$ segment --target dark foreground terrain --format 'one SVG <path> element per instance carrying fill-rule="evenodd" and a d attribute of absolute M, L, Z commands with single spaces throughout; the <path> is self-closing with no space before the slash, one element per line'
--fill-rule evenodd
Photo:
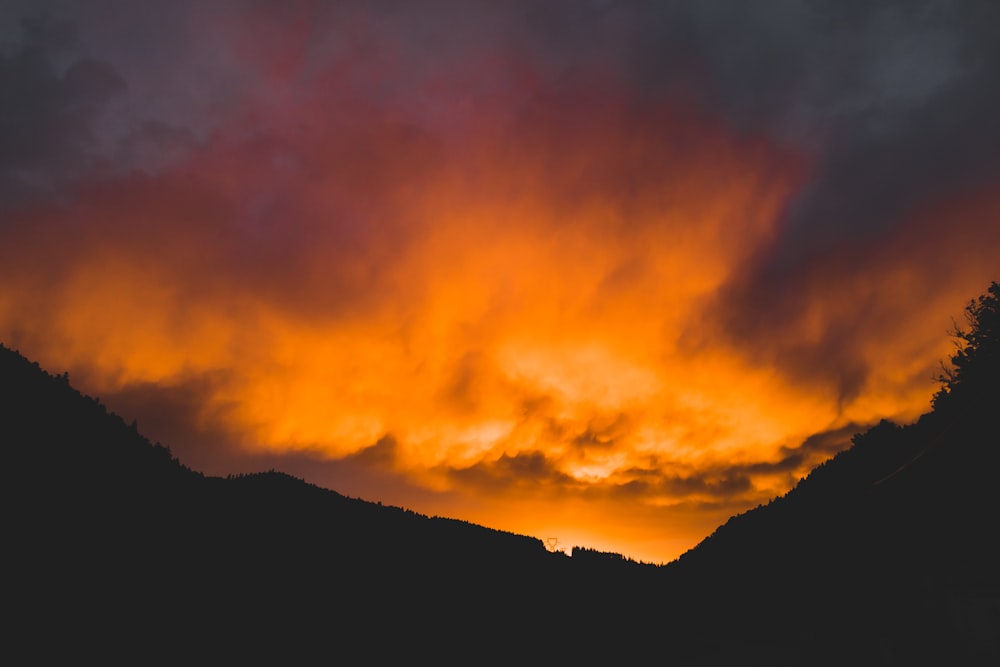
<path fill-rule="evenodd" d="M 968 325 L 930 412 L 912 425 L 881 424 L 855 437 L 853 446 L 817 468 L 787 495 L 734 518 L 673 564 L 657 567 L 578 548 L 571 557 L 547 552 L 540 540 L 341 496 L 276 471 L 218 479 L 189 469 L 97 401 L 76 392 L 65 376 L 51 375 L 13 350 L 0 346 L 0 445 L 3 449 L 6 642 L 9 651 L 30 656 L 28 663 L 52 664 L 61 660 L 142 663 L 320 662 L 332 664 L 609 662 L 693 665 L 1000 665 L 1000 485 L 997 480 L 1000 457 L 1000 286 L 970 303 Z"/>

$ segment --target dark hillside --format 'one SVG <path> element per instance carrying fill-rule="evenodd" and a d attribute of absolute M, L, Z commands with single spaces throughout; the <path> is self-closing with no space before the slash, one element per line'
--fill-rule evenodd
<path fill-rule="evenodd" d="M 578 562 L 546 551 L 537 539 L 349 498 L 278 472 L 215 478 L 191 471 L 98 402 L 73 390 L 65 376 L 52 376 L 14 351 L 0 346 L 0 431 L 5 459 L 9 607 L 16 613 L 15 636 L 29 639 L 41 662 L 53 659 L 70 643 L 78 654 L 133 656 L 136 651 L 184 656 L 211 649 L 229 657 L 269 650 L 348 656 L 364 652 L 376 663 L 416 654 L 457 661 L 477 649 L 492 655 L 523 655 L 543 644 L 560 656 L 623 650 L 614 643 L 643 625 L 638 609 L 626 610 L 625 603 L 647 578 L 638 564 Z M 573 638 L 583 631 L 592 635 L 585 650 Z"/>
<path fill-rule="evenodd" d="M 1000 490 L 996 480 L 1000 455 L 999 285 L 969 306 L 969 327 L 934 400 L 934 410 L 904 427 L 886 421 L 855 437 L 852 447 L 823 464 L 783 497 L 731 519 L 695 548 L 667 567 L 642 566 L 615 555 L 577 547 L 571 557 L 548 553 L 537 539 L 349 498 L 275 471 L 217 479 L 191 471 L 95 400 L 78 394 L 64 376 L 52 376 L 13 351 L 0 346 L 0 442 L 4 456 L 6 601 L 9 636 L 46 665 L 66 655 L 118 661 L 232 662 L 243 658 L 285 663 L 302 659 L 379 663 L 415 660 L 454 664 L 543 661 L 628 664 L 642 660 L 687 665 L 1000 665 Z"/>
<path fill-rule="evenodd" d="M 776 649 L 804 664 L 997 664 L 1000 657 L 1000 490 L 996 480 L 1000 455 L 1000 368 L 997 364 L 1000 287 L 995 282 L 988 293 L 969 305 L 969 330 L 957 332 L 964 345 L 959 349 L 935 399 L 934 410 L 912 425 L 900 426 L 886 421 L 855 437 L 853 446 L 820 466 L 784 497 L 731 519 L 697 547 L 666 568 L 668 576 L 686 591 L 700 615 L 703 641 L 720 645 L 756 646 L 763 654 Z M 698 588 L 726 599 L 724 607 L 697 593 Z"/>

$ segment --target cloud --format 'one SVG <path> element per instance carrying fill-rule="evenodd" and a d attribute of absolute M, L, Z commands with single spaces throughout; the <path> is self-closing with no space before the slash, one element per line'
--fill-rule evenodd
<path fill-rule="evenodd" d="M 837 428 L 812 434 L 798 445 L 781 447 L 780 456 L 777 460 L 764 461 L 738 466 L 739 469 L 749 474 L 763 474 L 786 473 L 802 477 L 820 463 L 828 459 L 848 447 L 854 435 L 866 430 L 865 426 L 853 422 Z"/>
<path fill-rule="evenodd" d="M 17 44 L 0 52 L 0 194 L 0 207 L 23 203 L 30 197 L 58 195 L 67 184 L 82 178 L 101 166 L 98 141 L 94 133 L 94 124 L 112 97 L 125 91 L 125 82 L 110 63 L 79 56 L 75 52 L 75 31 L 72 23 L 56 20 L 22 19 L 22 37 Z"/>
<path fill-rule="evenodd" d="M 360 450 L 346 458 L 370 467 L 391 469 L 395 461 L 398 444 L 392 436 L 387 435 L 382 437 L 372 445 Z"/>
<path fill-rule="evenodd" d="M 173 455 L 186 465 L 196 470 L 219 474 L 240 472 L 230 468 L 242 449 L 239 434 L 227 431 L 219 424 L 218 415 L 212 413 L 212 397 L 217 391 L 222 379 L 219 373 L 178 378 L 170 382 L 143 382 L 131 383 L 117 388 L 105 386 L 98 398 L 113 412 L 136 421 L 138 430 L 152 440 L 170 447 Z M 100 379 L 87 377 L 85 371 L 70 376 L 73 386 L 101 386 Z"/>
<path fill-rule="evenodd" d="M 899 395 L 918 385 L 930 390 L 939 362 L 950 355 L 947 333 L 963 294 L 980 293 L 995 271 L 994 253 L 1000 238 L 994 224 L 1000 205 L 993 188 L 974 184 L 966 191 L 938 201 L 932 196 L 921 211 L 897 222 L 895 229 L 875 242 L 830 244 L 815 253 L 811 262 L 788 270 L 759 272 L 754 269 L 736 277 L 718 293 L 709 318 L 734 344 L 743 348 L 755 364 L 782 369 L 802 385 L 825 386 L 834 392 L 842 408 L 889 393 Z M 873 415 L 856 415 L 856 420 L 869 421 Z"/>
<path fill-rule="evenodd" d="M 751 480 L 746 474 L 733 474 L 728 471 L 722 474 L 705 472 L 686 476 L 676 475 L 664 475 L 662 470 L 647 470 L 631 469 L 627 473 L 635 478 L 612 487 L 615 495 L 625 495 L 641 501 L 651 496 L 663 498 L 664 504 L 673 505 L 708 500 L 728 500 L 734 497 L 744 497 L 754 488 Z"/>
<path fill-rule="evenodd" d="M 938 361 L 950 354 L 949 319 L 995 275 L 998 235 L 994 73 L 998 48 L 987 37 L 991 3 L 536 3 L 167 3 L 139 11 L 131 3 L 47 4 L 58 19 L 32 23 L 3 52 L 0 86 L 26 94 L 8 98 L 0 139 L 17 148 L 0 158 L 0 197 L 17 204 L 0 225 L 0 338 L 112 399 L 204 468 L 280 467 L 341 488 L 532 530 L 571 525 L 579 538 L 605 539 L 582 526 L 589 520 L 607 534 L 668 549 L 659 529 L 700 538 L 724 512 L 782 493 L 811 466 L 847 445 L 846 431 L 884 417 L 911 419 L 927 407 Z"/>
<path fill-rule="evenodd" d="M 560 471 L 541 451 L 522 452 L 512 456 L 504 454 L 494 461 L 481 461 L 471 466 L 450 470 L 448 475 L 462 484 L 480 490 L 502 489 L 506 491 L 511 488 L 528 489 L 544 486 L 555 487 L 572 486 L 573 479 Z"/>
<path fill-rule="evenodd" d="M 646 87 L 676 89 L 677 72 L 697 71 L 695 84 L 687 75 L 683 89 L 725 114 L 734 125 L 794 145 L 812 147 L 817 158 L 811 182 L 798 193 L 782 219 L 782 229 L 769 252 L 760 256 L 759 272 L 779 271 L 812 261 L 813 254 L 842 239 L 870 239 L 915 214 L 928 199 L 948 197 L 973 183 L 995 182 L 998 174 L 996 117 L 1000 100 L 993 84 L 1000 53 L 989 29 L 998 19 L 996 6 L 987 2 L 903 2 L 843 3 L 790 1 L 767 3 L 673 3 L 653 8 L 652 3 L 636 10 L 636 19 L 644 19 L 634 59 Z"/>

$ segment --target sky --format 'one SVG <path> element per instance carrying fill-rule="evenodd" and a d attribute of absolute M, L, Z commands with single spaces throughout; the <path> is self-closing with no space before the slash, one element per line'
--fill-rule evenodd
<path fill-rule="evenodd" d="M 0 1 L 0 340 L 101 401 L 190 467 L 211 475 L 277 469 L 343 494 L 537 537 L 564 549 L 577 545 L 664 564 L 694 546 L 730 516 L 770 501 L 883 417 L 905 423 L 927 411 L 966 304 L 1000 276 L 1000 3 L 981 1 L 426 1 Z"/>

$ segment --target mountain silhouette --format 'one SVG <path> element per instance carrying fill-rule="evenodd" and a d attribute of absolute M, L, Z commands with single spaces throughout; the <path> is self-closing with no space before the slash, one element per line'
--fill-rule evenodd
<path fill-rule="evenodd" d="M 51 375 L 13 350 L 0 346 L 0 426 L 6 463 L 8 607 L 17 610 L 10 635 L 23 640 L 37 663 L 61 660 L 65 651 L 126 659 L 159 657 L 212 662 L 272 654 L 274 661 L 327 655 L 382 664 L 410 656 L 436 656 L 438 661 L 477 661 L 476 655 L 522 659 L 547 647 L 553 659 L 579 651 L 578 632 L 591 632 L 603 649 L 612 650 L 613 639 L 642 623 L 638 610 L 624 611 L 622 606 L 637 595 L 644 577 L 621 578 L 624 569 L 653 570 L 628 560 L 576 559 L 547 551 L 538 539 L 346 497 L 276 471 L 218 478 L 192 471 L 96 400 L 73 390 L 66 375 Z"/>
<path fill-rule="evenodd" d="M 760 664 L 788 664 L 957 665 L 1000 665 L 1000 496 L 997 481 L 1000 457 L 1000 285 L 994 282 L 985 294 L 967 305 L 968 328 L 955 331 L 961 345 L 944 374 L 931 411 L 905 427 L 886 421 L 854 437 L 852 446 L 819 466 L 788 493 L 766 505 L 730 519 L 703 542 L 666 568 L 688 602 L 689 618 L 706 644 L 715 646 L 720 665 L 727 655 L 758 656 Z M 698 590 L 710 590 L 723 601 L 700 595 Z M 716 635 L 712 627 L 726 628 L 725 636 Z"/>
<path fill-rule="evenodd" d="M 1000 381 L 1000 287 L 995 283 L 967 308 L 968 328 L 955 332 L 962 343 L 944 374 L 931 411 L 909 426 L 885 421 L 855 437 L 852 446 L 818 467 L 787 494 L 732 519 L 675 562 L 658 567 L 579 547 L 571 555 L 548 552 L 538 539 L 347 497 L 276 471 L 219 478 L 194 472 L 100 403 L 11 349 L 0 345 L 0 428 L 5 464 L 5 602 L 11 651 L 38 663 L 91 657 L 107 662 L 343 661 L 354 664 L 430 661 L 439 664 L 646 662 L 683 665 L 996 665 L 1000 656 L 1000 549 L 997 545 Z"/>

